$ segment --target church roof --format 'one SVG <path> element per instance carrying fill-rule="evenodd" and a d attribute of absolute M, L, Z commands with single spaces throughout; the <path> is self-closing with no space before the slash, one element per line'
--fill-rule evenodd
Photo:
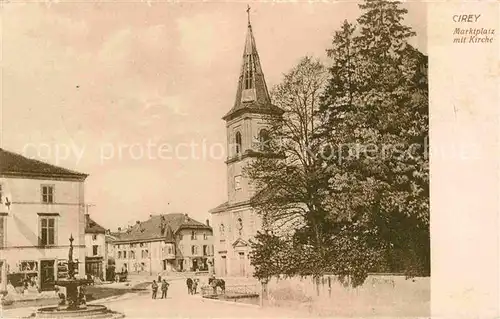
<path fill-rule="evenodd" d="M 274 114 L 279 115 L 284 114 L 283 110 L 272 104 L 265 79 L 262 69 L 258 52 L 256 46 L 255 39 L 253 35 L 252 27 L 249 19 L 247 33 L 243 55 L 243 60 L 239 78 L 235 102 L 233 108 L 222 118 L 227 121 L 237 116 L 244 113 Z"/>
<path fill-rule="evenodd" d="M 53 165 L 33 159 L 25 157 L 25 156 L 8 151 L 4 149 L 0 148 L 0 175 L 31 177 L 61 178 L 68 178 L 85 179 L 88 175 Z"/>
<path fill-rule="evenodd" d="M 116 238 L 115 242 L 130 242 L 147 241 L 164 240 L 170 242 L 175 242 L 175 234 L 182 229 L 200 229 L 213 230 L 210 226 L 190 218 L 187 214 L 177 213 L 171 214 L 153 215 L 147 220 L 142 222 L 138 222 L 134 225 L 120 232 L 111 234 Z"/>

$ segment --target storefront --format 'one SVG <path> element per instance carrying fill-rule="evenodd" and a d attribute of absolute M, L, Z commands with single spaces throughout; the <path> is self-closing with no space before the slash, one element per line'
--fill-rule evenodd
<path fill-rule="evenodd" d="M 86 274 L 99 279 L 104 280 L 103 261 L 103 257 L 101 256 L 98 256 L 94 257 L 86 257 L 85 262 L 85 266 Z"/>

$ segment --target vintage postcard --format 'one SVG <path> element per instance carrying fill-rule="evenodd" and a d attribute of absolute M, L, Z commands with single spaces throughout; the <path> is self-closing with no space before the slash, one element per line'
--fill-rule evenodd
<path fill-rule="evenodd" d="M 0 2 L 1 61 L 0 126 L 0 317 L 5 318 L 456 318 L 500 318 L 499 236 L 500 189 L 499 162 L 499 2 L 355 0 L 343 1 L 139 1 L 4 0 Z"/>

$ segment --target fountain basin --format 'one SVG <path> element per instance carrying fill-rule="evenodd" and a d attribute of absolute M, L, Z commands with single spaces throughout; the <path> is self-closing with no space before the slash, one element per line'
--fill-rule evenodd
<path fill-rule="evenodd" d="M 35 314 L 35 318 L 73 318 L 84 319 L 88 318 L 95 319 L 105 318 L 110 319 L 117 319 L 126 317 L 122 313 L 115 312 L 109 309 L 103 305 L 86 305 L 85 307 L 73 310 L 64 309 L 56 306 L 46 307 L 39 308 Z"/>
<path fill-rule="evenodd" d="M 57 280 L 55 281 L 55 285 L 64 287 L 73 286 L 78 286 L 87 285 L 92 283 L 92 280 L 84 279 L 69 279 L 67 280 Z"/>

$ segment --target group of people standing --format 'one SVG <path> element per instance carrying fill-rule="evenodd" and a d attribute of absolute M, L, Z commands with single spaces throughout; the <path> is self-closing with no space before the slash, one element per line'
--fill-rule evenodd
<path fill-rule="evenodd" d="M 186 283 L 188 290 L 188 294 L 196 294 L 197 292 L 197 288 L 199 284 L 199 280 L 200 279 L 196 278 L 194 280 L 190 278 L 187 278 Z"/>
<path fill-rule="evenodd" d="M 152 288 L 152 299 L 156 299 L 158 289 L 160 286 L 162 293 L 161 299 L 166 299 L 167 297 L 167 295 L 169 284 L 166 280 L 166 279 L 161 280 L 161 277 L 158 277 L 158 284 L 155 279 L 154 281 L 153 279 Z M 161 286 L 159 285 L 160 283 L 161 285 Z"/>

